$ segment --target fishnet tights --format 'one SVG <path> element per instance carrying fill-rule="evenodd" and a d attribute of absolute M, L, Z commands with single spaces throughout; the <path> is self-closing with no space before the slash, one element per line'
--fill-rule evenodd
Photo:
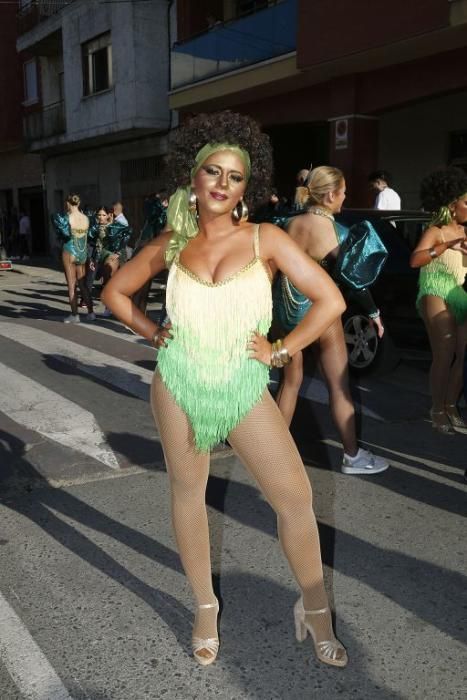
<path fill-rule="evenodd" d="M 266 498 L 277 514 L 279 538 L 285 554 L 302 592 L 305 611 L 326 608 L 328 603 L 324 585 L 317 524 L 312 508 L 311 486 L 294 442 L 274 401 L 266 390 L 262 399 L 229 435 L 229 442 L 258 484 Z M 216 601 L 212 586 L 209 535 L 205 496 L 209 467 L 209 454 L 195 452 L 191 427 L 186 416 L 165 387 L 160 376 L 156 371 L 152 385 L 151 404 L 163 446 L 171 488 L 172 518 L 179 553 L 198 605 Z M 200 610 L 195 621 L 194 637 L 216 637 L 215 610 Z M 313 617 L 313 625 L 317 641 L 334 639 L 330 613 Z"/>
<path fill-rule="evenodd" d="M 348 359 L 341 319 L 338 319 L 326 330 L 315 344 L 319 354 L 319 364 L 328 389 L 331 414 L 340 436 L 346 454 L 353 456 L 357 453 L 358 447 L 356 435 L 355 411 L 349 387 L 348 368 Z M 277 402 L 287 424 L 290 425 L 295 411 L 298 395 L 303 379 L 303 361 L 301 352 L 295 354 L 291 363 L 284 368 L 284 377 L 277 396 Z"/>
<path fill-rule="evenodd" d="M 70 305 L 72 314 L 76 315 L 78 312 L 78 301 L 76 291 L 76 285 L 77 283 L 82 297 L 90 313 L 93 311 L 93 303 L 91 294 L 86 284 L 86 274 L 84 265 L 78 265 L 74 262 L 75 258 L 67 251 L 63 251 L 62 258 L 67 285 Z"/>
<path fill-rule="evenodd" d="M 421 312 L 429 337 L 432 354 L 432 364 L 430 370 L 430 388 L 432 396 L 433 411 L 444 411 L 446 405 L 456 404 L 462 387 L 464 355 L 467 341 L 467 322 L 458 327 L 454 318 L 442 298 L 432 295 L 425 295 L 421 301 Z"/>

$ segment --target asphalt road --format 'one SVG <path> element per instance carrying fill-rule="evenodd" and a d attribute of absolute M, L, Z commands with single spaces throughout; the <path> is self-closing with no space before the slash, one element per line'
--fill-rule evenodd
<path fill-rule="evenodd" d="M 295 642 L 291 612 L 298 591 L 278 546 L 273 514 L 234 455 L 222 452 L 214 456 L 208 491 L 215 582 L 222 601 L 221 650 L 216 664 L 201 669 L 189 656 L 193 603 L 178 560 L 170 524 L 168 486 L 160 447 L 147 402 L 155 351 L 112 319 L 69 327 L 60 321 L 67 312 L 65 287 L 60 273 L 18 265 L 16 273 L 0 273 L 0 490 L 0 700 L 101 700 L 282 699 L 457 699 L 466 698 L 466 487 L 462 478 L 466 465 L 466 436 L 443 437 L 433 431 L 426 417 L 429 406 L 426 371 L 403 363 L 389 375 L 355 383 L 354 392 L 360 418 L 361 442 L 392 461 L 389 471 L 374 477 L 347 477 L 340 472 L 341 447 L 329 416 L 325 387 L 317 374 L 305 381 L 293 431 L 313 484 L 315 509 L 319 521 L 327 583 L 336 616 L 337 632 L 349 651 L 350 664 L 344 671 L 317 664 L 309 643 Z M 156 293 L 150 308 L 155 313 L 158 307 Z"/>

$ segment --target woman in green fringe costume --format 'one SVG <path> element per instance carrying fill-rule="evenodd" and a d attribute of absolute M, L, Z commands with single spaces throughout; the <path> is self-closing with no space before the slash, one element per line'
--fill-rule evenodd
<path fill-rule="evenodd" d="M 94 317 L 92 297 L 86 284 L 86 263 L 88 255 L 88 235 L 92 235 L 89 218 L 80 211 L 80 197 L 76 194 L 70 194 L 67 198 L 65 203 L 67 214 L 54 213 L 51 218 L 59 241 L 62 245 L 62 261 L 67 282 L 71 314 L 65 317 L 64 323 L 79 323 L 78 302 L 76 288 L 77 284 L 83 299 L 88 309 L 86 320 L 93 321 Z"/>
<path fill-rule="evenodd" d="M 453 434 L 453 430 L 467 433 L 467 425 L 458 413 L 457 404 L 462 387 L 464 358 L 467 342 L 467 294 L 463 286 L 467 270 L 467 248 L 465 228 L 467 221 L 467 174 L 459 168 L 452 167 L 430 173 L 421 183 L 421 198 L 424 209 L 433 212 L 433 218 L 411 256 L 411 266 L 420 270 L 417 306 L 426 326 L 432 352 L 432 363 L 430 373 L 430 386 L 432 397 L 431 419 L 433 427 L 443 434 Z"/>
<path fill-rule="evenodd" d="M 152 386 L 151 402 L 164 451 L 171 487 L 172 517 L 179 553 L 197 603 L 192 642 L 194 657 L 202 666 L 214 662 L 219 648 L 217 621 L 219 607 L 212 584 L 208 522 L 205 497 L 209 468 L 209 450 L 218 442 L 227 438 L 276 512 L 280 542 L 302 593 L 294 609 L 296 636 L 301 642 L 310 632 L 318 659 L 333 666 L 346 666 L 347 652 L 335 637 L 323 577 L 318 531 L 312 508 L 312 490 L 298 451 L 280 412 L 267 389 L 270 366 L 284 366 L 293 354 L 311 343 L 345 310 L 342 296 L 329 276 L 296 246 L 285 233 L 271 224 L 251 225 L 246 207 L 264 199 L 270 179 L 272 158 L 269 140 L 251 118 L 227 111 L 197 116 L 177 131 L 172 138 L 168 164 L 178 188 L 169 201 L 167 229 L 118 272 L 104 289 L 104 302 L 122 322 L 153 343 L 158 350 L 158 363 Z M 313 301 L 312 307 L 295 329 L 280 342 L 270 344 L 267 339 L 272 317 L 271 280 L 277 269 L 283 270 L 298 288 Z M 164 267 L 169 267 L 166 304 L 171 323 L 159 328 L 131 302 L 131 295 Z"/>

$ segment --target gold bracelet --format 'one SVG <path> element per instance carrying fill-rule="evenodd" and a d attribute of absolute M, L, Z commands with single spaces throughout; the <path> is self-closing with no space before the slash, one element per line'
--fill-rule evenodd
<path fill-rule="evenodd" d="M 157 349 L 157 343 L 159 339 L 159 336 L 160 328 L 156 328 L 156 330 L 151 339 L 151 342 L 153 346 Z"/>
<path fill-rule="evenodd" d="M 434 246 L 427 251 L 432 259 L 434 259 L 438 257 L 438 255 Z"/>
<path fill-rule="evenodd" d="M 271 357 L 270 366 L 277 368 L 281 368 L 290 363 L 291 359 L 287 349 L 283 346 L 281 338 L 273 342 L 272 345 Z"/>

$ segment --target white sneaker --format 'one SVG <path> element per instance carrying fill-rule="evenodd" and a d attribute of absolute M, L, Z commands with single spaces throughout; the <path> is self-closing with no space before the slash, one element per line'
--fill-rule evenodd
<path fill-rule="evenodd" d="M 93 312 L 91 312 L 85 315 L 85 321 L 90 322 L 95 321 L 96 319 L 96 314 Z"/>
<path fill-rule="evenodd" d="M 346 474 L 368 474 L 366 475 L 376 474 L 384 471 L 389 467 L 389 463 L 383 458 L 372 454 L 370 451 L 360 448 L 354 458 L 344 453 L 341 471 Z"/>
<path fill-rule="evenodd" d="M 80 323 L 80 319 L 79 314 L 70 314 L 63 319 L 63 322 L 67 324 L 73 324 Z"/>

